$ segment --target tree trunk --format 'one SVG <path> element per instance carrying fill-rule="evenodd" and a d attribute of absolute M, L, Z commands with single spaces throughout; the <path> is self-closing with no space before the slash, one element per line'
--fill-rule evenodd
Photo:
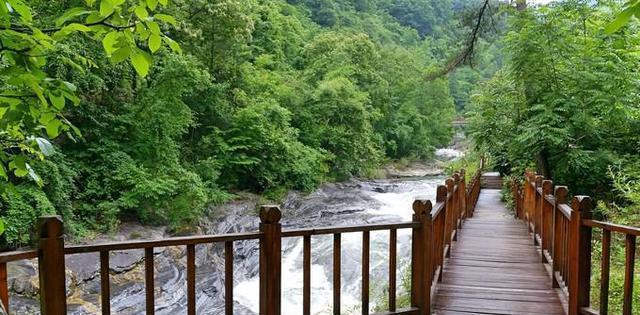
<path fill-rule="evenodd" d="M 545 179 L 551 179 L 551 175 L 548 159 L 548 155 L 546 149 L 542 150 L 536 154 L 536 159 L 537 173 L 544 176 Z"/>
<path fill-rule="evenodd" d="M 526 0 L 516 0 L 516 7 L 518 11 L 524 11 L 527 7 L 527 5 Z"/>

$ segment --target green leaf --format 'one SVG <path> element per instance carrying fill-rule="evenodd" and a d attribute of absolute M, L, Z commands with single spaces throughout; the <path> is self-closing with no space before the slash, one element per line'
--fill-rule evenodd
<path fill-rule="evenodd" d="M 4 118 L 5 113 L 7 112 L 9 108 L 7 107 L 0 107 L 0 120 L 3 116 Z"/>
<path fill-rule="evenodd" d="M 58 95 L 52 94 L 54 93 L 49 93 L 49 99 L 51 103 L 56 109 L 61 110 L 64 108 L 65 104 L 65 99 L 63 95 L 62 94 Z"/>
<path fill-rule="evenodd" d="M 156 9 L 158 2 L 158 0 L 146 0 L 146 2 L 148 6 L 152 11 Z"/>
<path fill-rule="evenodd" d="M 49 122 L 46 126 L 46 130 L 47 134 L 51 139 L 55 138 L 59 135 L 60 131 L 60 127 L 62 126 L 62 122 L 58 119 L 54 119 Z"/>
<path fill-rule="evenodd" d="M 180 45 L 175 41 L 170 38 L 165 36 L 163 39 L 175 53 L 182 54 L 182 51 Z"/>
<path fill-rule="evenodd" d="M 149 37 L 148 44 L 150 49 L 152 53 L 154 53 L 158 50 L 160 49 L 162 43 L 162 39 L 160 35 L 154 34 L 153 34 Z"/>
<path fill-rule="evenodd" d="M 175 18 L 172 16 L 164 14 L 155 14 L 153 18 L 170 24 L 174 26 L 177 26 L 177 22 Z"/>
<path fill-rule="evenodd" d="M 4 234 L 5 230 L 6 230 L 5 225 L 5 220 L 2 218 L 0 218 L 0 235 Z M 3 170 L 1 171 L 0 172 L 0 176 L 4 176 L 6 180 L 6 173 L 5 175 Z"/>
<path fill-rule="evenodd" d="M 634 15 L 634 12 L 636 8 L 632 6 L 624 10 L 619 14 L 618 15 L 615 20 L 605 27 L 605 33 L 608 34 L 613 34 L 629 22 L 630 18 Z"/>
<path fill-rule="evenodd" d="M 45 125 L 49 123 L 51 121 L 56 118 L 56 114 L 54 113 L 43 113 L 40 117 L 39 119 L 40 123 L 41 123 Z"/>
<path fill-rule="evenodd" d="M 160 34 L 161 32 L 159 25 L 155 22 L 151 21 L 147 21 L 146 24 L 153 35 L 154 34 Z"/>
<path fill-rule="evenodd" d="M 60 40 L 75 32 L 90 32 L 91 28 L 83 24 L 76 23 L 72 23 L 72 24 L 67 25 L 58 31 L 53 35 L 53 39 Z"/>
<path fill-rule="evenodd" d="M 51 156 L 55 151 L 54 147 L 53 146 L 47 139 L 39 137 L 38 136 L 35 140 L 42 154 L 46 156 Z"/>
<path fill-rule="evenodd" d="M 148 74 L 152 61 L 152 56 L 147 53 L 143 51 L 138 49 L 130 54 L 130 59 L 131 63 L 136 71 L 140 76 L 144 77 Z"/>
<path fill-rule="evenodd" d="M 139 19 L 142 20 L 147 20 L 149 16 L 148 12 L 147 11 L 145 6 L 140 5 L 135 8 L 134 12 Z"/>
<path fill-rule="evenodd" d="M 120 37 L 121 36 L 119 32 L 115 31 L 111 31 L 104 37 L 102 41 L 103 47 L 107 55 L 111 55 L 116 49 L 115 45 Z"/>
<path fill-rule="evenodd" d="M 9 169 L 14 171 L 14 174 L 19 177 L 21 177 L 25 176 L 28 172 L 26 166 L 26 156 L 25 156 L 21 154 L 13 157 L 13 158 L 9 163 Z"/>
<path fill-rule="evenodd" d="M 23 21 L 27 22 L 31 22 L 32 20 L 32 15 L 31 10 L 28 6 L 24 4 L 22 0 L 7 0 L 10 5 L 20 16 Z"/>
<path fill-rule="evenodd" d="M 113 1 L 111 0 L 101 0 L 100 7 L 100 11 L 99 11 L 101 16 L 104 17 L 108 16 L 113 13 L 115 9 L 115 5 Z"/>
<path fill-rule="evenodd" d="M 163 6 L 167 6 L 168 4 L 168 0 L 158 0 L 161 5 Z"/>
<path fill-rule="evenodd" d="M 129 57 L 131 51 L 129 47 L 124 47 L 117 49 L 110 57 L 110 61 L 116 64 L 121 62 L 125 60 Z"/>
<path fill-rule="evenodd" d="M 26 168 L 28 172 L 29 177 L 38 184 L 38 186 L 42 187 L 42 180 L 38 174 L 35 171 L 29 164 L 26 164 Z"/>
<path fill-rule="evenodd" d="M 83 7 L 75 7 L 68 10 L 61 16 L 57 19 L 56 20 L 56 26 L 60 27 L 62 25 L 68 21 L 79 16 L 89 14 L 93 11 L 90 11 Z"/>

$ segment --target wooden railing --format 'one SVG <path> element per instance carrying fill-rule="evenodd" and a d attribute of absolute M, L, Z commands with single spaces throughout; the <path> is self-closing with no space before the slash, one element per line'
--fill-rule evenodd
<path fill-rule="evenodd" d="M 549 263 L 554 287 L 560 288 L 568 300 L 568 311 L 569 315 L 582 314 L 608 314 L 610 264 L 611 254 L 611 241 L 612 233 L 622 234 L 625 238 L 625 278 L 623 286 L 623 315 L 632 315 L 633 284 L 637 237 L 640 236 L 640 228 L 620 225 L 592 220 L 592 199 L 587 196 L 574 196 L 570 205 L 567 204 L 568 188 L 564 186 L 554 186 L 553 182 L 531 172 L 526 172 L 524 184 L 512 183 L 512 190 L 515 207 L 515 215 L 526 222 L 535 244 L 539 246 L 542 254 L 542 263 Z M 594 228 L 602 230 L 602 251 L 600 285 L 600 310 L 591 309 L 590 299 L 592 256 L 592 232 Z"/>
<path fill-rule="evenodd" d="M 303 300 L 301 314 L 310 314 L 311 293 L 311 244 L 313 235 L 333 235 L 333 314 L 340 314 L 341 296 L 341 238 L 343 233 L 362 233 L 362 314 L 369 314 L 370 231 L 389 231 L 389 283 L 388 310 L 385 314 L 430 314 L 434 288 L 442 278 L 442 270 L 453 242 L 466 217 L 472 216 L 480 190 L 480 170 L 474 176 L 470 186 L 466 188 L 463 169 L 438 187 L 435 206 L 428 200 L 418 198 L 413 204 L 414 215 L 411 222 L 340 227 L 301 229 L 282 231 L 280 222 L 281 212 L 278 206 L 263 206 L 260 210 L 260 224 L 258 232 L 235 234 L 182 237 L 144 241 L 131 241 L 89 245 L 65 246 L 62 219 L 56 216 L 41 218 L 39 225 L 40 237 L 37 250 L 0 253 L 0 300 L 6 308 L 10 305 L 7 282 L 7 263 L 19 260 L 38 258 L 41 313 L 45 315 L 66 314 L 65 256 L 88 253 L 99 253 L 100 260 L 101 304 L 102 314 L 110 314 L 110 277 L 109 256 L 111 251 L 122 250 L 144 250 L 144 274 L 146 298 L 146 314 L 154 314 L 155 309 L 154 270 L 154 248 L 173 246 L 186 246 L 187 314 L 196 314 L 196 266 L 195 262 L 196 246 L 201 244 L 224 243 L 225 271 L 225 314 L 233 314 L 233 254 L 234 242 L 246 240 L 258 240 L 260 249 L 259 282 L 259 314 L 273 315 L 281 313 L 281 243 L 283 238 L 303 237 Z M 411 292 L 411 308 L 398 309 L 396 297 L 397 234 L 398 229 L 412 229 Z"/>

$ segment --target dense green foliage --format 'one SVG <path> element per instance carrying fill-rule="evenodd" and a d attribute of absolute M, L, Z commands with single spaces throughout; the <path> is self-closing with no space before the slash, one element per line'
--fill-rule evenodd
<path fill-rule="evenodd" d="M 618 1 L 559 1 L 552 5 L 515 12 L 510 19 L 503 42 L 506 65 L 490 80 L 479 86 L 472 97 L 469 115 L 470 131 L 479 151 L 489 154 L 500 171 L 520 180 L 525 169 L 534 169 L 556 183 L 569 186 L 571 195 L 584 194 L 595 198 L 599 205 L 594 214 L 597 218 L 636 226 L 640 224 L 639 174 L 640 96 L 637 92 L 640 86 L 638 45 L 640 41 L 637 22 L 629 19 L 629 13 L 638 10 L 636 1 L 629 1 L 629 8 L 616 15 L 621 9 Z M 624 254 L 623 239 L 614 239 L 609 313 L 621 313 Z M 592 305 L 597 308 L 599 296 L 600 236 L 596 233 L 592 280 Z M 640 303 L 640 296 L 635 294 L 634 303 Z"/>
<path fill-rule="evenodd" d="M 21 110 L 22 119 L 3 120 L 3 137 L 11 137 L 12 125 L 19 121 L 23 154 L 3 141 L 3 166 L 12 171 L 0 197 L 1 217 L 8 222 L 6 241 L 12 246 L 27 243 L 35 217 L 45 213 L 61 213 L 73 236 L 114 229 L 123 220 L 132 219 L 154 224 L 167 224 L 177 231 L 193 226 L 208 204 L 227 200 L 234 191 L 245 190 L 277 196 L 288 189 L 311 190 L 324 181 L 367 175 L 387 159 L 429 158 L 436 147 L 448 144 L 453 132 L 450 123 L 457 108 L 464 108 L 471 83 L 489 75 L 492 70 L 463 69 L 451 82 L 446 78 L 426 80 L 427 74 L 443 65 L 460 47 L 468 31 L 454 15 L 470 3 L 466 1 L 312 0 L 219 0 L 127 1 L 115 0 L 54 2 L 10 0 L 15 10 L 1 13 L 12 21 L 0 31 L 3 43 L 17 20 L 32 30 L 29 36 L 40 36 L 36 28 L 62 27 L 63 36 L 51 38 L 52 47 L 46 47 L 34 61 L 41 81 L 51 85 L 43 104 L 36 97 L 28 104 L 53 110 L 44 119 L 30 111 Z M 1 80 L 4 88 L 29 89 L 29 83 L 12 80 L 13 72 L 5 71 Z M 19 66 L 14 59 L 21 54 L 2 49 L 2 68 Z M 79 106 L 61 106 L 59 94 L 68 99 Z M 16 108 L 12 102 L 0 98 L 1 105 Z M 31 173 L 37 182 L 23 176 Z"/>

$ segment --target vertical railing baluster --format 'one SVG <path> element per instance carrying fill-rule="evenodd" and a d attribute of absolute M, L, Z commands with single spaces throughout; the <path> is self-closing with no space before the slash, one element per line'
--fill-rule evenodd
<path fill-rule="evenodd" d="M 370 232 L 364 230 L 362 240 L 362 296 L 362 315 L 369 315 L 369 288 L 370 248 Z"/>
<path fill-rule="evenodd" d="M 420 223 L 420 228 L 414 228 L 412 236 L 412 254 L 411 277 L 411 305 L 416 308 L 420 309 L 420 314 L 431 314 L 431 295 L 433 254 L 432 252 L 433 248 L 432 244 L 433 236 L 433 224 L 431 215 L 432 205 L 430 201 L 426 200 L 416 200 L 413 204 L 414 213 L 413 218 L 414 222 Z"/>
<path fill-rule="evenodd" d="M 397 266 L 396 268 L 397 260 L 397 230 L 392 228 L 390 231 L 389 248 L 389 304 L 389 312 L 396 312 L 396 285 L 397 287 L 396 278 L 396 274 Z"/>
<path fill-rule="evenodd" d="M 591 227 L 582 225 L 582 220 L 587 219 L 591 219 L 591 199 L 586 196 L 577 196 L 573 198 L 570 231 L 569 273 L 569 315 L 579 315 L 581 307 L 590 307 L 590 288 L 591 266 L 591 244 L 592 232 Z"/>
<path fill-rule="evenodd" d="M 609 292 L 610 270 L 611 241 L 611 231 L 604 229 L 602 237 L 602 257 L 601 264 L 600 297 L 600 315 L 607 315 L 608 313 Z"/>
<path fill-rule="evenodd" d="M 443 272 L 444 266 L 444 261 L 445 257 L 450 250 L 450 247 L 445 240 L 447 232 L 446 211 L 447 188 L 445 186 L 439 185 L 436 191 L 436 202 L 442 204 L 442 211 L 439 215 L 438 220 L 438 230 L 436 234 L 438 238 L 438 250 L 436 253 L 438 256 L 438 264 L 441 268 L 438 277 L 438 281 L 442 281 Z M 465 194 L 466 197 L 466 191 Z"/>
<path fill-rule="evenodd" d="M 278 206 L 262 206 L 260 210 L 260 230 L 263 234 L 260 240 L 260 293 L 259 302 L 261 315 L 281 315 L 281 241 L 282 243 L 280 219 L 282 215 Z"/>
<path fill-rule="evenodd" d="M 460 194 L 461 210 L 463 214 L 463 219 L 465 219 L 471 216 L 468 208 L 466 194 L 466 184 L 465 180 L 466 180 L 465 170 L 464 169 L 459 171 L 460 175 Z"/>
<path fill-rule="evenodd" d="M 551 205 L 546 201 L 545 196 L 550 195 L 553 189 L 553 182 L 550 180 L 544 180 L 542 183 L 541 212 L 541 232 L 540 236 L 541 240 L 541 244 L 542 262 L 545 263 L 547 262 L 547 257 L 549 257 L 551 252 L 552 218 L 550 211 Z"/>
<path fill-rule="evenodd" d="M 2 306 L 7 313 L 9 313 L 9 298 L 8 291 L 7 270 L 7 266 L 5 262 L 1 262 L 3 263 L 0 263 L 0 301 L 2 304 Z"/>
<path fill-rule="evenodd" d="M 103 315 L 108 315 L 111 313 L 110 308 L 110 270 L 109 251 L 100 251 L 100 271 L 101 293 L 101 309 Z"/>
<path fill-rule="evenodd" d="M 196 315 L 196 281 L 195 277 L 196 273 L 195 256 L 195 244 L 188 244 L 186 248 L 186 265 L 187 297 L 187 315 Z"/>
<path fill-rule="evenodd" d="M 41 217 L 38 222 L 40 239 L 38 245 L 38 262 L 40 286 L 40 310 L 42 315 L 58 315 L 67 313 L 65 268 L 64 245 L 64 231 L 62 219 L 58 216 L 49 216 L 45 217 Z"/>
<path fill-rule="evenodd" d="M 553 210 L 554 215 L 553 228 L 553 246 L 552 250 L 553 264 L 553 277 L 552 282 L 554 287 L 560 287 L 560 283 L 555 274 L 561 274 L 562 253 L 563 239 L 562 235 L 563 231 L 562 229 L 564 220 L 564 216 L 559 209 L 561 204 L 565 204 L 568 192 L 567 187 L 563 186 L 558 186 L 554 188 L 555 206 Z"/>
<path fill-rule="evenodd" d="M 340 315 L 341 311 L 341 234 L 335 233 L 333 238 L 333 315 Z"/>
<path fill-rule="evenodd" d="M 311 236 L 306 234 L 303 238 L 303 315 L 310 315 L 311 295 Z"/>
<path fill-rule="evenodd" d="M 448 178 L 445 182 L 447 189 L 447 197 L 446 210 L 448 219 L 449 233 L 447 236 L 448 243 L 451 245 L 453 241 L 457 241 L 457 232 L 456 217 L 455 213 L 456 213 L 454 201 L 453 197 L 454 193 L 454 182 L 452 178 Z"/>
<path fill-rule="evenodd" d="M 625 243 L 625 278 L 624 282 L 623 303 L 623 315 L 631 315 L 633 310 L 632 304 L 633 302 L 633 290 L 634 274 L 634 270 L 636 251 L 636 236 L 627 233 Z"/>
<path fill-rule="evenodd" d="M 234 271 L 234 245 L 232 241 L 226 241 L 225 244 L 225 315 L 233 315 L 234 311 L 233 307 L 234 305 L 233 299 Z"/>
<path fill-rule="evenodd" d="M 145 248 L 145 277 L 146 315 L 152 315 L 155 313 L 154 294 L 155 289 L 154 286 L 154 250 L 151 246 L 151 248 Z"/>

